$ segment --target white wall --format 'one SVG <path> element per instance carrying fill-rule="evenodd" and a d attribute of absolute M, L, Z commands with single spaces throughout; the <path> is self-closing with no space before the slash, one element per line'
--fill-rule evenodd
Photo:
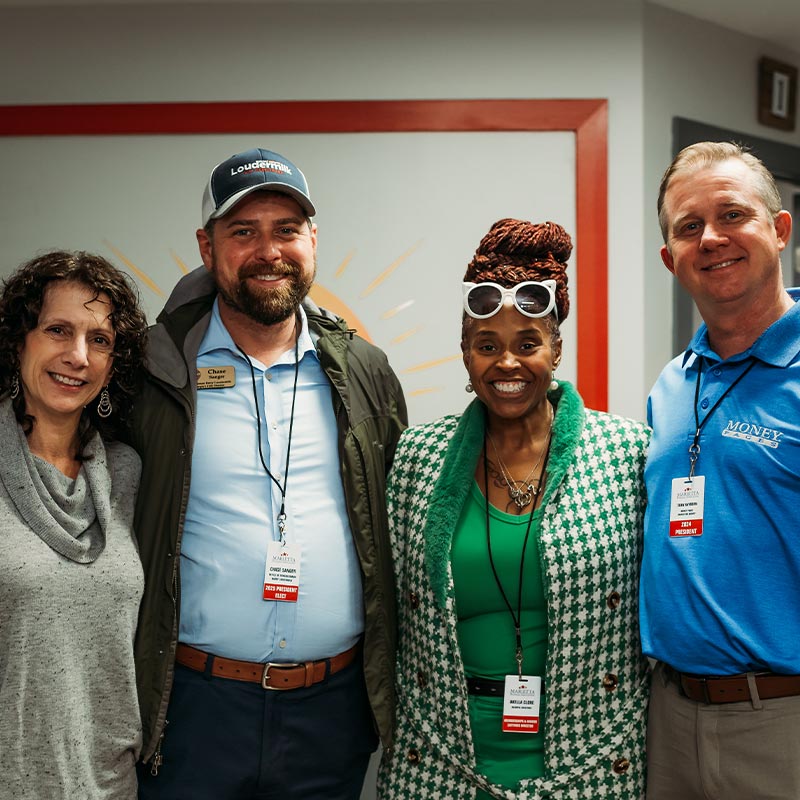
<path fill-rule="evenodd" d="M 24 77 L 0 86 L 0 103 L 34 103 L 211 100 L 608 97 L 609 101 L 610 377 L 610 408 L 640 418 L 645 394 L 643 338 L 630 332 L 643 330 L 641 255 L 643 248 L 641 193 L 642 138 L 641 11 L 639 0 L 613 0 L 599 4 L 586 0 L 560 3 L 526 2 L 515 5 L 433 3 L 220 5 L 7 9 L 0 12 L 0 74 L 17 75 L 25 63 Z M 188 187 L 185 202 L 196 208 L 197 186 Z M 454 197 L 467 208 L 481 197 Z M 308 176 L 319 186 L 333 176 Z M 108 210 L 109 214 L 124 213 L 124 203 Z M 488 214 L 486 226 L 504 212 Z M 547 205 L 547 193 L 536 204 Z M 469 251 L 477 240 L 464 244 Z"/>
<path fill-rule="evenodd" d="M 0 100 L 1 104 L 210 100 L 608 97 L 609 105 L 610 408 L 640 418 L 648 389 L 671 352 L 672 279 L 660 262 L 655 206 L 658 182 L 672 155 L 671 126 L 674 115 L 799 145 L 800 131 L 787 133 L 759 126 L 756 116 L 756 63 L 762 54 L 798 64 L 800 53 L 778 50 L 758 40 L 639 0 L 573 0 L 557 5 L 540 0 L 497 6 L 491 3 L 327 3 L 161 5 L 0 8 Z M 7 250 L 15 231 L 5 229 L 0 272 L 10 271 L 18 259 Z M 185 202 L 196 206 L 195 187 L 190 187 Z M 326 175 L 313 175 L 318 186 L 326 182 Z"/>

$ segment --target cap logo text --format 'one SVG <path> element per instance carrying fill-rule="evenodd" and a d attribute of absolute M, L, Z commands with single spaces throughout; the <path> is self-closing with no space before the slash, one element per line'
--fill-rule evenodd
<path fill-rule="evenodd" d="M 267 171 L 282 174 L 291 175 L 292 171 L 287 165 L 281 162 L 273 160 L 258 160 L 249 163 L 240 165 L 235 168 L 231 168 L 230 173 L 231 176 L 252 172 L 258 170 Z"/>

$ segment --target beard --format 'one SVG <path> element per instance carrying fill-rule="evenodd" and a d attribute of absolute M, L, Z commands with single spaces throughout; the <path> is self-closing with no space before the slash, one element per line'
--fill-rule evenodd
<path fill-rule="evenodd" d="M 305 277 L 301 268 L 289 263 L 281 262 L 267 267 L 260 265 L 245 265 L 238 271 L 238 282 L 225 286 L 219 281 L 215 263 L 212 269 L 218 293 L 225 304 L 261 325 L 273 325 L 284 321 L 295 314 L 311 288 L 316 274 L 316 262 L 311 275 Z M 260 286 L 247 280 L 249 277 L 266 273 L 287 276 L 287 281 L 279 287 Z"/>

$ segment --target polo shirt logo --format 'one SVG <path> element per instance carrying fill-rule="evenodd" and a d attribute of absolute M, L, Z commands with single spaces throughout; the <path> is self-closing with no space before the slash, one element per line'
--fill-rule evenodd
<path fill-rule="evenodd" d="M 779 447 L 779 440 L 783 437 L 783 432 L 762 426 L 753 423 L 729 420 L 726 428 L 722 431 L 722 435 L 727 437 L 741 439 L 774 448 Z"/>

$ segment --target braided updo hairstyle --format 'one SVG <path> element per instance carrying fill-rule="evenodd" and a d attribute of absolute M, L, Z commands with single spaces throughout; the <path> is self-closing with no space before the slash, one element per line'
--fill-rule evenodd
<path fill-rule="evenodd" d="M 553 334 L 558 338 L 558 324 L 568 316 L 569 308 L 568 279 L 566 273 L 566 263 L 572 251 L 572 240 L 563 227 L 553 222 L 535 223 L 506 217 L 494 223 L 487 234 L 481 240 L 464 276 L 464 282 L 495 282 L 508 289 L 524 281 L 540 281 L 551 279 L 556 281 L 556 306 L 558 314 L 558 322 L 551 316 L 549 320 Z M 465 312 L 463 316 L 462 337 L 463 341 L 473 320 Z"/>

